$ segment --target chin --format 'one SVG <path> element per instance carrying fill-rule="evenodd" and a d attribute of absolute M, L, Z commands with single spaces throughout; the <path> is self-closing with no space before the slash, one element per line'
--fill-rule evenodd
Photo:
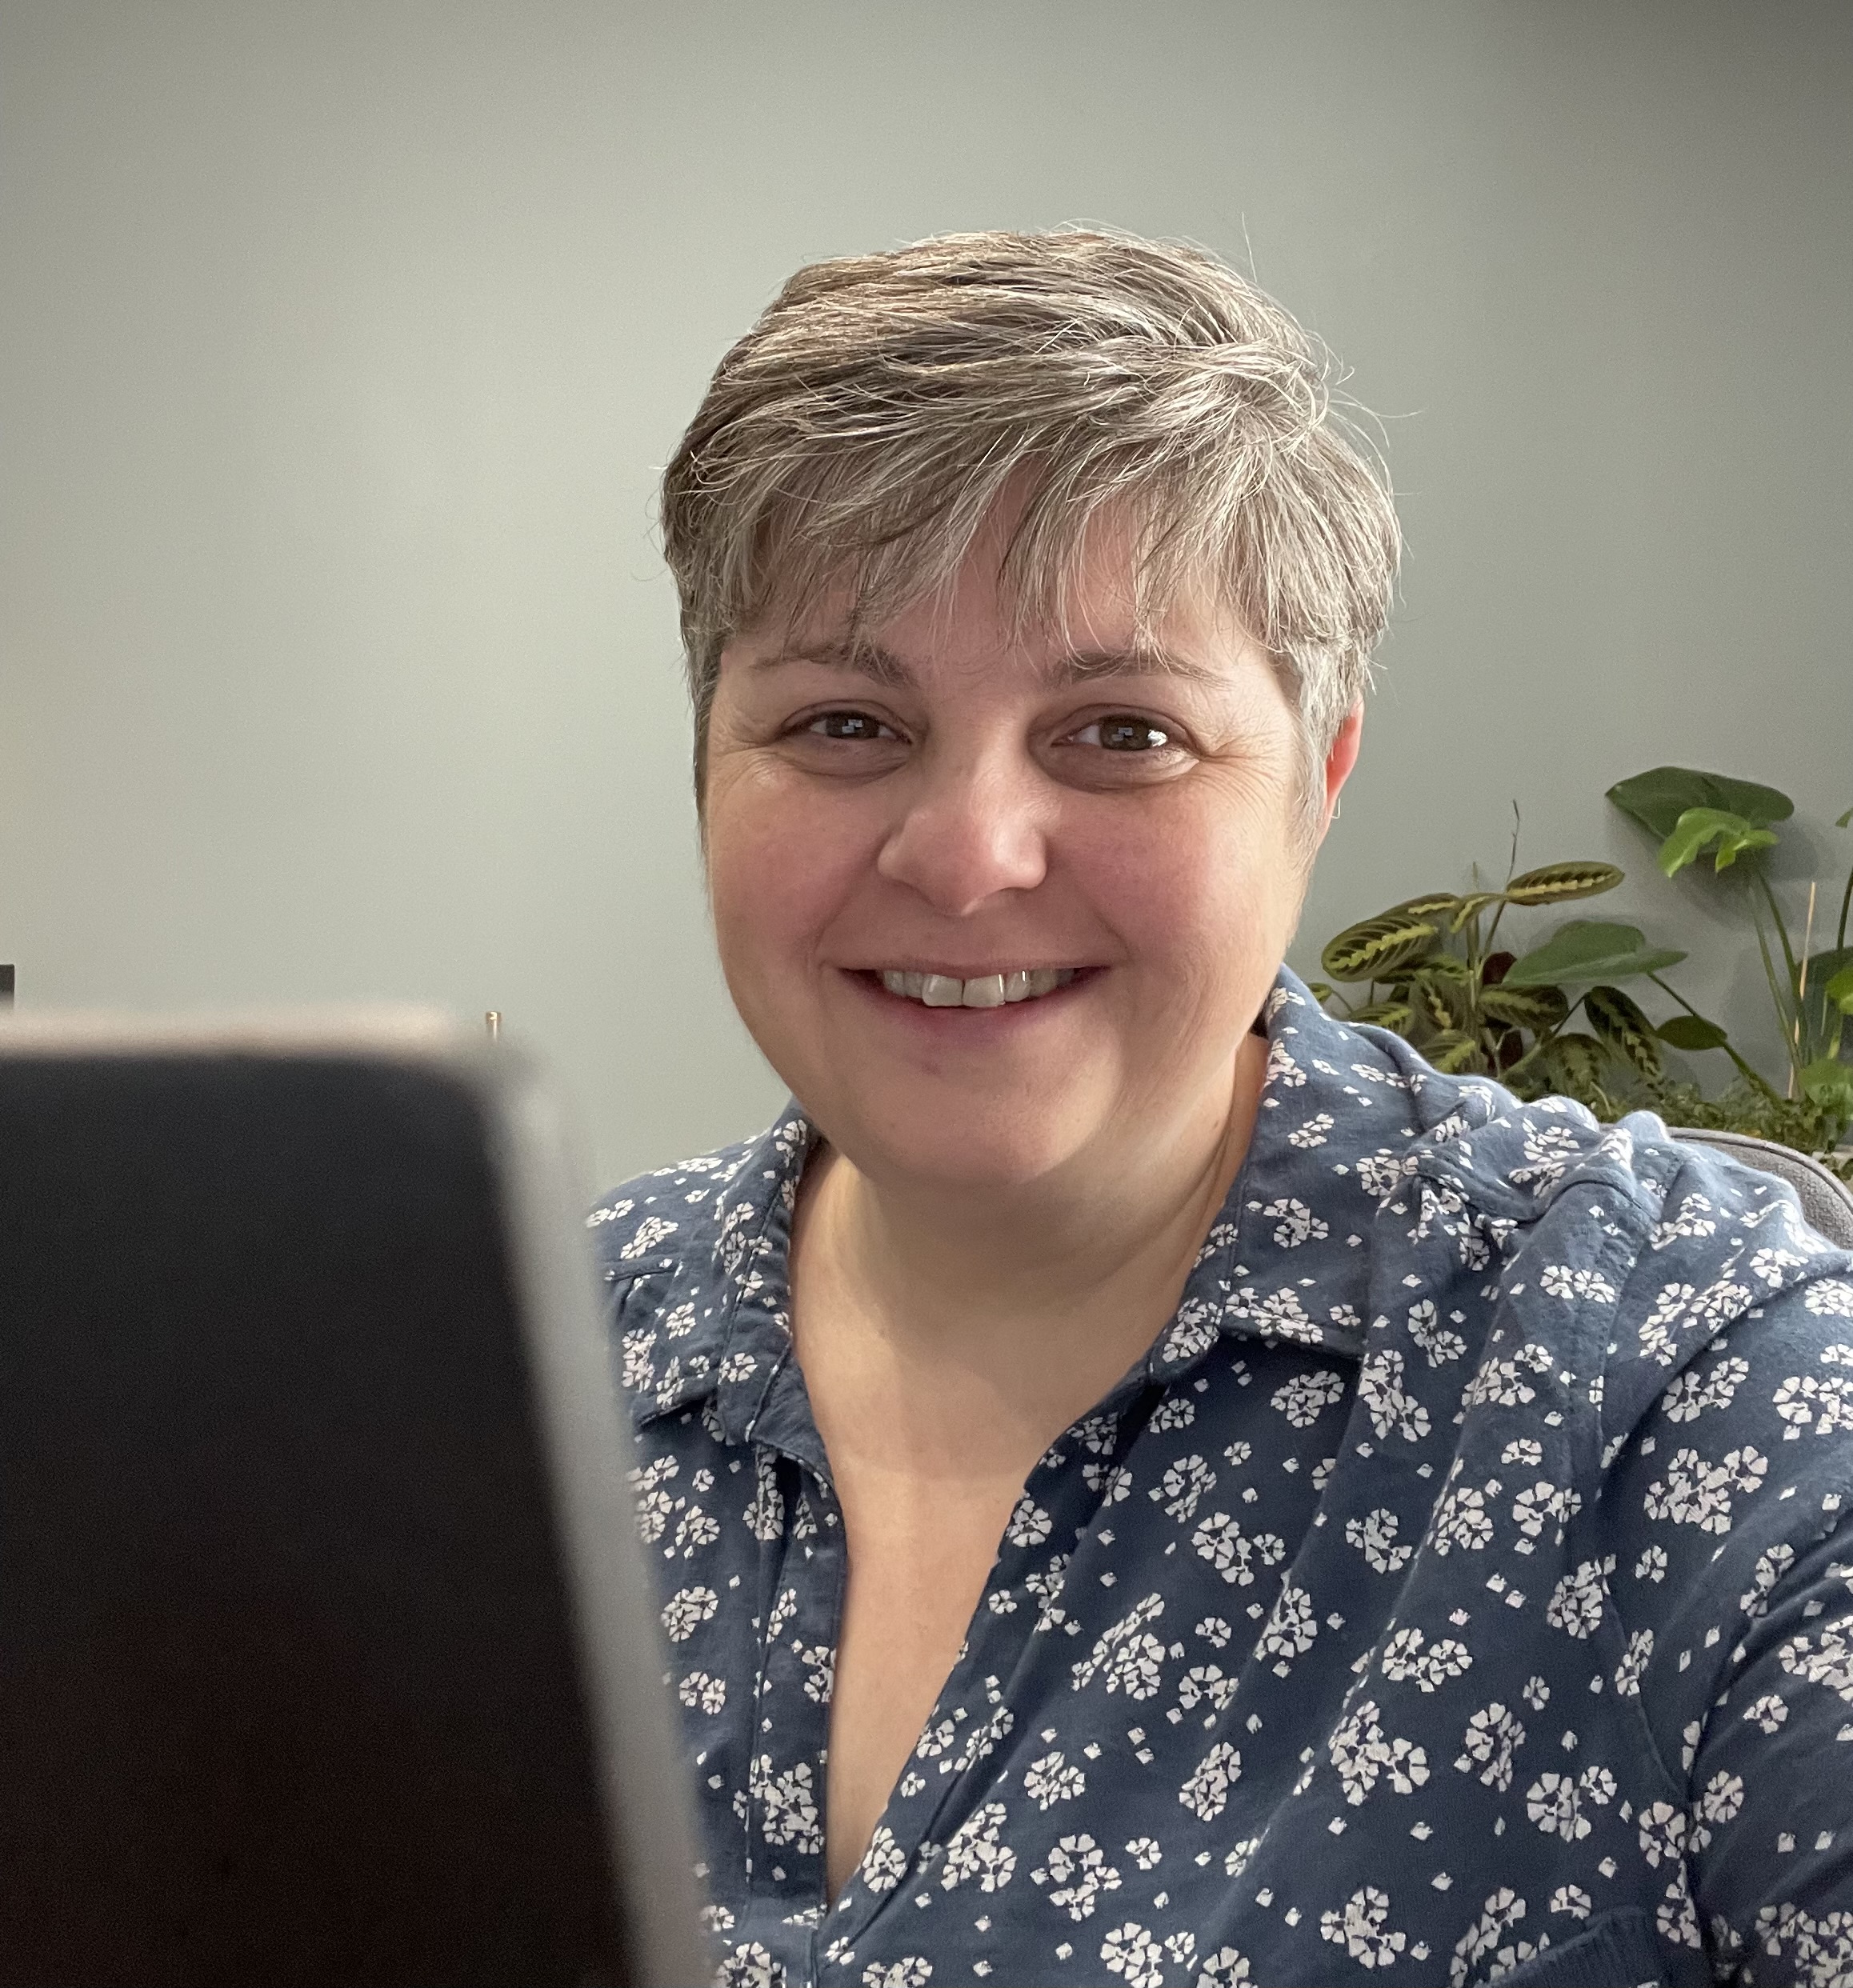
<path fill-rule="evenodd" d="M 918 1112 L 900 1124 L 857 1126 L 840 1145 L 858 1170 L 870 1177 L 953 1192 L 979 1191 L 1010 1192 L 1034 1187 L 1060 1170 L 1086 1142 L 1083 1130 L 1066 1118 L 1026 1110 L 1017 1112 L 980 1112 L 922 1123 Z"/>

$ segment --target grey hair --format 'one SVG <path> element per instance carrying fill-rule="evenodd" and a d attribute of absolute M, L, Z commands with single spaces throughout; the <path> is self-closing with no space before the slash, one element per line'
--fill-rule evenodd
<path fill-rule="evenodd" d="M 796 623 L 826 597 L 846 601 L 850 639 L 948 586 L 1006 490 L 1024 492 L 999 575 L 1015 614 L 1064 619 L 1083 539 L 1109 506 L 1133 524 L 1134 611 L 1142 633 L 1188 587 L 1208 584 L 1274 658 L 1296 714 L 1309 779 L 1369 682 L 1370 657 L 1387 615 L 1400 546 L 1387 471 L 1355 424 L 1333 409 L 1334 362 L 1323 345 L 1271 298 L 1203 249 L 1076 229 L 946 234 L 888 253 L 823 261 L 800 269 L 722 361 L 662 480 L 661 518 L 666 556 L 676 582 L 694 718 L 697 795 L 704 784 L 706 732 L 724 646 L 778 613 Z"/>

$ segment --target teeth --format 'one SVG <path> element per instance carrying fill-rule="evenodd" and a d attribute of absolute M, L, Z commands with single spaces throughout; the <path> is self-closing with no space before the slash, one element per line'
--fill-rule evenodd
<path fill-rule="evenodd" d="M 962 979 L 955 976 L 885 969 L 880 975 L 884 987 L 893 994 L 922 1002 L 929 1007 L 994 1008 L 1043 996 L 1075 979 L 1075 969 L 1038 968 Z"/>

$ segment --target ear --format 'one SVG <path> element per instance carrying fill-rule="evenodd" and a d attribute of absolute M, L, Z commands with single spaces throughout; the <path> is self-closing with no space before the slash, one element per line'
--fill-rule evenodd
<path fill-rule="evenodd" d="M 1336 811 L 1340 792 L 1355 765 L 1360 750 L 1364 710 L 1361 699 L 1351 708 L 1337 731 L 1324 766 L 1324 807 L 1320 827 L 1322 842 Z"/>

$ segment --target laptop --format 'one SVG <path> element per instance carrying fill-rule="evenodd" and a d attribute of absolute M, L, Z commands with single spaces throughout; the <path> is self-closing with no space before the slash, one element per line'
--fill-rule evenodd
<path fill-rule="evenodd" d="M 711 1973 L 700 1942 L 687 1806 L 649 1578 L 636 1549 L 624 1475 L 629 1459 L 580 1217 L 584 1204 L 549 1096 L 519 1054 L 438 1018 L 402 1013 L 227 1027 L 17 1019 L 0 1022 L 0 1984 L 557 1984 L 564 1988 L 692 1988 Z"/>

